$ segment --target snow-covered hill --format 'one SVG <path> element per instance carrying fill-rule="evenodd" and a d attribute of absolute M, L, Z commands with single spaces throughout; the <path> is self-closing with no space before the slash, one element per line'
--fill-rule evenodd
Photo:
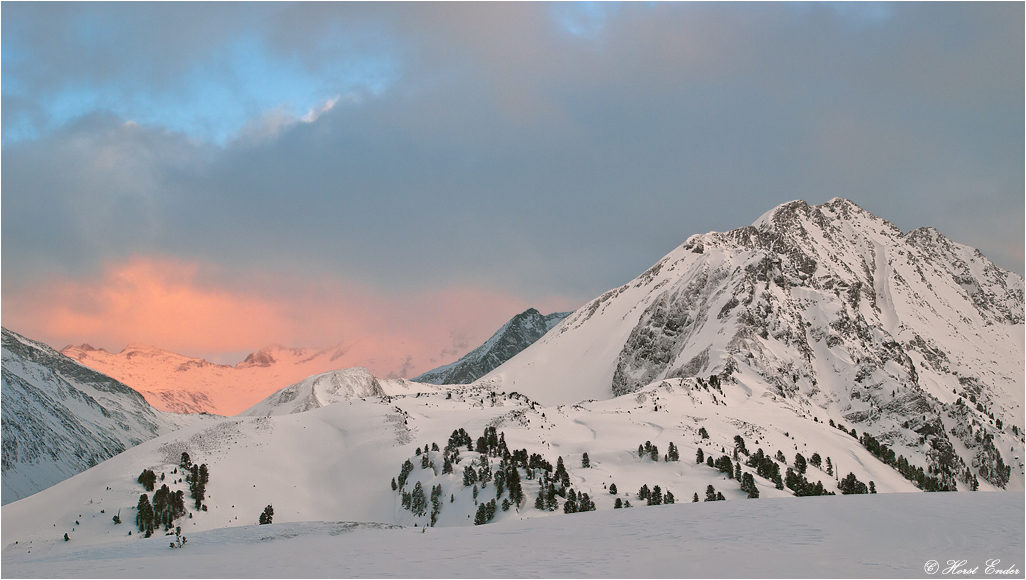
<path fill-rule="evenodd" d="M 207 531 L 206 542 L 218 543 L 218 530 L 253 525 L 266 505 L 274 505 L 274 523 L 298 523 L 311 521 L 373 522 L 386 525 L 429 527 L 430 509 L 419 515 L 404 505 L 404 494 L 440 489 L 436 527 L 472 526 L 482 506 L 496 499 L 489 523 L 513 523 L 537 518 L 583 518 L 588 514 L 563 513 L 572 497 L 588 494 L 598 511 L 616 510 L 616 501 L 633 504 L 630 510 L 659 509 L 638 496 L 642 486 L 654 491 L 658 485 L 664 499 L 672 492 L 678 504 L 707 498 L 710 486 L 728 502 L 750 503 L 791 496 L 794 493 L 751 464 L 762 449 L 764 461 L 782 476 L 789 469 L 798 469 L 799 453 L 808 460 L 804 478 L 839 496 L 822 498 L 819 511 L 840 499 L 840 483 L 848 474 L 881 493 L 911 492 L 918 489 L 895 470 L 877 459 L 854 437 L 823 422 L 810 421 L 766 397 L 751 397 L 744 383 L 724 383 L 718 389 L 692 379 L 675 379 L 606 401 L 547 408 L 517 394 L 501 394 L 469 386 L 454 391 L 356 398 L 294 414 L 224 418 L 215 423 L 187 427 L 132 448 L 50 489 L 3 507 L 4 556 L 27 553 L 62 558 L 70 552 L 90 545 L 94 552 L 148 553 L 169 540 L 160 534 L 147 540 L 134 525 L 139 494 L 147 493 L 137 479 L 143 469 L 152 469 L 171 491 L 182 490 L 188 499 L 189 485 L 178 465 L 182 452 L 208 466 L 209 478 L 203 502 L 208 508 L 197 510 L 187 498 L 187 514 L 176 522 L 190 538 Z M 536 503 L 544 484 L 559 478 L 532 459 L 533 468 L 516 467 L 524 500 L 511 503 L 510 478 L 500 492 L 497 473 L 507 473 L 519 450 L 557 467 L 561 459 L 568 473 L 563 495 L 554 495 L 552 509 Z M 499 446 L 511 452 L 472 453 L 460 442 L 450 474 L 445 471 L 455 448 L 445 449 L 461 428 L 475 441 L 494 426 Z M 695 461 L 699 450 L 709 458 L 727 458 L 749 475 L 760 499 L 749 500 L 736 475 L 732 479 L 722 468 Z M 463 485 L 468 467 L 476 472 L 474 484 Z M 1022 491 L 1022 477 L 1015 477 L 1008 488 Z M 670 457 L 670 442 L 678 450 L 679 460 Z M 742 437 L 746 450 L 739 452 L 736 437 Z M 981 480 L 981 491 L 998 489 Z M 123 524 L 114 524 L 112 516 L 120 513 Z"/>
<path fill-rule="evenodd" d="M 558 312 L 543 316 L 535 308 L 531 308 L 517 315 L 505 324 L 483 344 L 455 362 L 433 369 L 411 380 L 418 382 L 436 384 L 469 384 L 496 368 L 535 342 L 570 314 L 570 312 Z"/>
<path fill-rule="evenodd" d="M 203 419 L 171 415 L 154 410 L 138 392 L 113 379 L 86 367 L 48 347 L 2 328 L 2 503 L 6 504 L 39 491 L 97 464 L 141 442 Z"/>
<path fill-rule="evenodd" d="M 722 381 L 738 379 L 753 388 L 752 397 L 767 397 L 798 416 L 844 423 L 892 447 L 918 447 L 945 481 L 967 484 L 975 472 L 1000 485 L 1002 467 L 1022 465 L 1024 381 L 1024 289 L 1022 277 L 999 268 L 976 250 L 949 240 L 930 227 L 906 233 L 845 199 L 835 199 L 816 207 L 796 200 L 765 213 L 753 225 L 728 232 L 695 235 L 630 283 L 606 293 L 578 310 L 551 332 L 479 381 L 493 389 L 520 392 L 545 403 L 556 404 L 628 394 L 662 380 L 716 375 Z"/>
<path fill-rule="evenodd" d="M 341 345 L 332 349 L 318 350 L 272 346 L 257 351 L 235 366 L 213 364 L 203 359 L 192 358 L 144 345 L 131 344 L 117 354 L 85 345 L 65 347 L 61 352 L 89 367 L 109 375 L 139 391 L 155 408 L 178 413 L 194 413 L 205 412 L 226 415 L 235 415 L 278 390 L 310 376 L 352 364 L 346 348 Z"/>
<path fill-rule="evenodd" d="M 265 416 L 298 413 L 332 404 L 359 398 L 391 396 L 412 393 L 440 391 L 435 385 L 422 384 L 403 379 L 380 379 L 372 375 L 366 368 L 356 367 L 323 373 L 307 378 L 300 382 L 275 392 L 262 401 L 239 415 L 246 416 Z"/>

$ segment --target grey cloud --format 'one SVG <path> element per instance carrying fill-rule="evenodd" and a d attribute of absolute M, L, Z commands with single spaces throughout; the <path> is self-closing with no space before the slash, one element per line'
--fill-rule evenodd
<path fill-rule="evenodd" d="M 506 289 L 530 298 L 556 293 L 584 300 L 628 280 L 694 233 L 740 227 L 778 203 L 799 198 L 818 203 L 839 194 L 907 229 L 932 224 L 954 239 L 976 245 L 1002 266 L 1023 273 L 1023 5 L 894 5 L 885 17 L 842 14 L 823 6 L 708 4 L 620 6 L 593 36 L 569 36 L 551 17 L 548 5 L 341 5 L 316 3 L 266 7 L 275 17 L 253 16 L 248 5 L 208 9 L 193 56 L 165 57 L 170 40 L 137 40 L 174 74 L 176 59 L 199 58 L 220 40 L 210 23 L 242 15 L 237 30 L 259 30 L 281 54 L 294 54 L 312 68 L 328 66 L 326 52 L 351 50 L 394 54 L 401 76 L 384 94 L 338 104 L 313 122 L 281 125 L 274 139 L 241 139 L 220 150 L 153 128 L 126 128 L 113 118 L 87 120 L 35 142 L 4 145 L 4 274 L 79 267 L 133 249 L 179 254 L 228 264 L 336 273 L 393 289 L 467 282 Z M 96 161 L 113 150 L 125 160 L 104 172 Z"/>

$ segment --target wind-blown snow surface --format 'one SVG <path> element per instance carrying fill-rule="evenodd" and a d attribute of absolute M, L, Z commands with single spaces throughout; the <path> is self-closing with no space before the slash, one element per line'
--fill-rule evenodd
<path fill-rule="evenodd" d="M 1009 577 L 1024 577 L 1023 493 L 979 493 L 975 494 L 910 494 L 778 499 L 674 505 L 581 514 L 474 528 L 392 529 L 342 522 L 310 522 L 194 532 L 183 550 L 168 550 L 164 536 L 143 540 L 84 546 L 71 542 L 48 546 L 8 545 L 3 552 L 4 577 L 505 577 L 810 577 L 922 577 L 927 561 L 936 560 L 946 569 L 948 560 L 967 560 L 962 569 L 979 568 L 974 577 L 987 576 L 987 561 L 1000 560 L 992 569 L 1017 571 Z"/>
<path fill-rule="evenodd" d="M 2 333 L 2 500 L 4 504 L 35 493 L 144 441 L 174 430 L 180 426 L 213 418 L 180 416 L 154 410 L 138 392 L 113 379 L 86 367 L 48 347 L 3 328 Z"/>
<path fill-rule="evenodd" d="M 235 415 L 278 390 L 312 375 L 353 365 L 356 360 L 344 345 L 330 349 L 318 350 L 272 346 L 251 354 L 243 361 L 234 366 L 214 364 L 202 359 L 192 358 L 144 345 L 131 344 L 117 354 L 85 345 L 65 347 L 61 352 L 89 367 L 122 381 L 141 393 L 157 409 L 179 413 L 194 413 L 205 412 L 223 415 Z"/>
<path fill-rule="evenodd" d="M 545 404 L 564 404 L 630 393 L 660 380 L 696 376 L 742 377 L 754 397 L 769 397 L 798 415 L 842 422 L 893 447 L 913 447 L 957 460 L 935 460 L 946 481 L 966 483 L 968 471 L 982 471 L 997 483 L 996 450 L 1017 474 L 1022 470 L 1024 402 L 1026 398 L 1023 278 L 996 266 L 976 250 L 950 241 L 930 227 L 906 233 L 847 200 L 835 199 L 816 207 L 796 200 L 769 211 L 750 226 L 728 232 L 695 235 L 629 284 L 607 292 L 575 312 L 552 331 L 478 382 L 492 389 L 521 392 Z M 920 439 L 934 435 L 940 448 Z"/>
<path fill-rule="evenodd" d="M 493 370 L 535 342 L 570 314 L 570 312 L 558 312 L 543 316 L 533 307 L 514 317 L 506 323 L 483 344 L 458 360 L 423 373 L 411 380 L 423 383 L 440 384 L 469 384 Z"/>

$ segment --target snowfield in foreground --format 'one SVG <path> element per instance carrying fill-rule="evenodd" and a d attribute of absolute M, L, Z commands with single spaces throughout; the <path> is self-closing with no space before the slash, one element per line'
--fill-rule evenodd
<path fill-rule="evenodd" d="M 943 576 L 949 560 L 967 560 L 962 570 L 978 569 L 972 577 L 995 576 L 997 570 L 1010 572 L 1002 577 L 1024 577 L 1024 494 L 1011 492 L 885 494 L 678 504 L 575 514 L 571 516 L 511 521 L 480 527 L 398 528 L 377 524 L 300 522 L 210 530 L 191 534 L 184 549 L 170 550 L 166 536 L 85 546 L 61 542 L 38 550 L 29 545 L 8 545 L 3 551 L 3 577 L 830 577 L 926 577 L 925 564 L 934 559 L 940 566 L 935 576 Z M 988 574 L 987 561 L 1001 560 Z"/>

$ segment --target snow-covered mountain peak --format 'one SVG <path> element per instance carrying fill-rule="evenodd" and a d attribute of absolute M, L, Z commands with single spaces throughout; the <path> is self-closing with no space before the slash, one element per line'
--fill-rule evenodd
<path fill-rule="evenodd" d="M 949 422 L 961 421 L 966 464 L 994 458 L 972 425 L 991 424 L 1021 430 L 1024 399 L 1023 278 L 996 266 L 976 250 L 949 240 L 932 228 L 905 233 L 848 200 L 837 198 L 813 207 L 801 200 L 782 204 L 760 217 L 752 226 L 693 236 L 633 281 L 608 292 L 576 311 L 553 331 L 481 380 L 494 389 L 519 392 L 548 405 L 605 399 L 639 390 L 659 380 L 716 375 L 721 381 L 743 376 L 745 384 L 763 384 L 767 393 L 800 414 L 824 414 L 839 422 L 868 426 L 891 441 L 920 440 L 919 428 L 950 432 Z M 1009 441 L 1021 445 L 1018 434 L 1008 431 Z M 937 469 L 962 470 L 956 465 Z"/>
<path fill-rule="evenodd" d="M 418 383 L 403 379 L 379 379 L 363 367 L 355 367 L 322 373 L 309 377 L 295 384 L 281 389 L 239 415 L 244 416 L 267 416 L 299 413 L 341 402 L 360 398 L 393 396 L 425 392 L 436 392 L 444 389 L 432 385 Z"/>

